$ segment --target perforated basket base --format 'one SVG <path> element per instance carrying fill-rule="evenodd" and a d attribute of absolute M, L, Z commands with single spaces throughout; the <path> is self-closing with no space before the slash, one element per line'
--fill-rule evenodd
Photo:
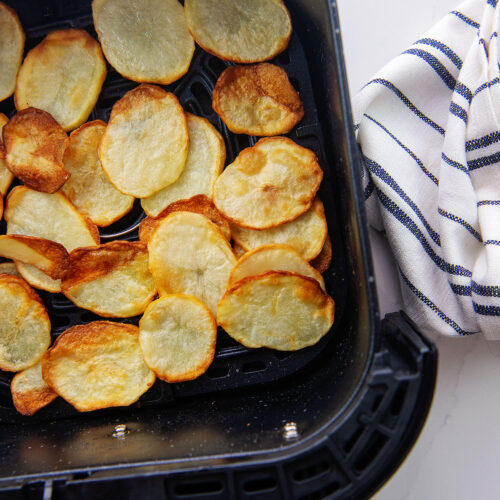
<path fill-rule="evenodd" d="M 133 407 L 137 408 L 166 405 L 179 398 L 275 381 L 297 372 L 313 360 L 331 341 L 335 342 L 335 327 L 316 345 L 297 352 L 283 352 L 266 349 L 248 349 L 239 344 L 219 328 L 214 362 L 205 374 L 194 381 L 169 385 L 159 380 Z M 319 194 L 324 203 L 333 250 L 333 265 L 324 275 L 327 290 L 336 302 L 336 324 L 344 307 L 345 287 L 343 244 L 337 224 L 337 218 L 331 194 L 332 179 L 329 166 L 325 162 L 322 134 L 317 115 L 306 58 L 298 37 L 294 34 L 287 50 L 272 61 L 285 69 L 294 87 L 299 91 L 305 107 L 305 117 L 288 136 L 301 145 L 314 150 L 324 171 L 324 178 Z M 162 88 L 175 93 L 185 110 L 207 118 L 223 135 L 227 151 L 227 163 L 231 163 L 241 150 L 257 142 L 257 137 L 232 134 L 213 110 L 211 104 L 212 90 L 219 75 L 229 64 L 197 48 L 189 72 L 176 83 Z M 61 20 L 49 24 L 29 26 L 26 22 L 22 10 L 32 8 L 28 2 L 16 6 L 26 32 L 26 52 L 39 43 L 52 30 L 72 27 L 86 30 L 97 39 L 87 2 L 65 2 L 61 0 L 50 3 L 52 11 L 44 13 L 48 18 Z M 53 338 L 72 326 L 102 319 L 97 315 L 77 307 L 62 295 L 39 291 L 51 318 Z M 108 74 L 97 103 L 89 118 L 108 121 L 113 104 L 127 92 L 139 84 L 122 78 L 109 64 Z M 138 224 L 145 215 L 137 199 L 133 208 L 125 217 L 106 228 L 101 228 L 101 241 L 105 243 L 117 239 L 138 240 Z M 0 423 L 12 423 L 29 420 L 16 412 L 11 401 L 10 388 L 11 374 L 0 372 Z M 73 417 L 79 414 L 68 404 L 58 399 L 29 419 L 33 422 Z M 12 98 L 0 103 L 0 111 L 10 117 L 16 112 Z M 118 320 L 137 324 L 140 317 Z M 6 228 L 2 220 L 0 232 L 4 233 Z M 120 410 L 102 410 L 109 413 Z"/>

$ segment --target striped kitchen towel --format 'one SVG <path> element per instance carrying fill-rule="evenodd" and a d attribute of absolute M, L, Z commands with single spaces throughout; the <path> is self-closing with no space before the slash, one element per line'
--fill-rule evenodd
<path fill-rule="evenodd" d="M 447 335 L 466 335 L 481 332 L 489 339 L 500 339 L 500 77 L 498 28 L 500 7 L 495 0 L 471 0 L 459 6 L 413 45 L 382 69 L 354 98 L 353 107 L 358 139 L 364 160 L 363 187 L 369 219 L 372 226 L 385 231 L 397 262 L 405 310 L 423 332 L 437 332 Z"/>

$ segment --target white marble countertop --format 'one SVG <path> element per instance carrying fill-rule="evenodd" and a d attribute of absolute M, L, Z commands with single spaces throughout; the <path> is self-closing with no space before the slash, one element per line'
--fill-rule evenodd
<path fill-rule="evenodd" d="M 437 386 L 432 407 L 424 428 L 416 444 L 398 471 L 375 496 L 375 500 L 499 500 L 500 488 L 497 484 L 500 456 L 500 392 L 498 388 L 500 379 L 500 342 L 488 342 L 478 336 L 467 338 L 434 338 L 439 351 L 439 362 Z M 458 0 L 420 0 L 416 2 L 408 0 L 337 0 L 350 90 L 352 96 L 383 65 L 410 45 L 445 14 L 459 5 Z M 373 231 L 371 237 L 380 307 L 382 314 L 398 309 L 400 304 L 399 287 L 388 248 L 383 237 Z"/>

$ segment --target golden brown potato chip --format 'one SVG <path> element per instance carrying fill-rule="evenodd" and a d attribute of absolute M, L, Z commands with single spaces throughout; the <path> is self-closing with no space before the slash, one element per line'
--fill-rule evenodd
<path fill-rule="evenodd" d="M 0 220 L 3 214 L 4 204 L 2 195 L 0 193 Z"/>
<path fill-rule="evenodd" d="M 146 244 L 140 242 L 114 241 L 97 247 L 77 248 L 70 253 L 70 264 L 68 272 L 62 282 L 62 292 L 78 306 L 92 311 L 97 314 L 107 317 L 130 317 L 143 313 L 156 294 L 156 290 L 153 278 L 148 268 L 148 253 Z"/>
<path fill-rule="evenodd" d="M 161 380 L 171 383 L 195 379 L 206 371 L 213 359 L 215 352 L 217 329 L 215 318 L 204 304 L 194 297 L 176 294 L 163 296 L 149 305 L 139 323 L 139 339 L 146 363 Z"/>
<path fill-rule="evenodd" d="M 310 261 L 310 264 L 321 273 L 324 273 L 330 266 L 332 258 L 332 247 L 331 240 L 329 235 L 327 235 L 324 245 L 320 253 L 315 258 Z"/>
<path fill-rule="evenodd" d="M 231 273 L 228 282 L 228 288 L 233 287 L 236 282 L 246 277 L 258 275 L 270 271 L 290 271 L 316 280 L 324 291 L 325 285 L 322 275 L 302 258 L 298 251 L 289 245 L 275 244 L 262 246 L 246 253 L 240 258 Z"/>
<path fill-rule="evenodd" d="M 4 197 L 11 183 L 14 178 L 14 176 L 7 167 L 5 161 L 5 151 L 3 143 L 3 129 L 4 125 L 8 122 L 8 118 L 4 114 L 0 113 L 0 194 Z"/>
<path fill-rule="evenodd" d="M 24 32 L 18 17 L 15 11 L 4 3 L 0 1 L 0 66 L 1 70 L 0 75 L 0 101 L 10 97 L 14 91 L 16 83 L 16 77 L 22 60 L 25 38 Z"/>
<path fill-rule="evenodd" d="M 149 196 L 177 180 L 185 165 L 188 149 L 189 138 L 185 114 L 175 95 L 153 85 L 142 84 L 127 93 L 114 104 L 108 125 L 101 140 L 98 151 L 102 167 L 112 184 L 123 193 L 142 198 Z"/>
<path fill-rule="evenodd" d="M 0 274 L 10 274 L 22 278 L 22 277 L 18 271 L 14 262 L 1 262 L 0 265 Z"/>
<path fill-rule="evenodd" d="M 305 213 L 296 219 L 276 227 L 264 230 L 256 230 L 244 228 L 234 225 L 231 226 L 232 236 L 235 241 L 246 251 L 254 249 L 263 245 L 274 244 L 286 244 L 291 246 L 297 250 L 305 260 L 309 261 L 319 254 L 324 244 L 327 234 L 327 225 L 322 202 L 317 198 L 310 209 Z"/>
<path fill-rule="evenodd" d="M 270 136 L 288 133 L 302 118 L 304 114 L 304 108 L 299 95 L 291 84 L 285 71 L 281 67 L 267 63 L 262 63 L 257 65 L 247 66 L 231 66 L 224 70 L 217 81 L 213 92 L 212 101 L 213 108 L 233 133 L 263 136 Z"/>
<path fill-rule="evenodd" d="M 39 237 L 54 241 L 64 246 L 68 252 L 78 247 L 84 247 L 99 244 L 99 233 L 96 226 L 81 215 L 67 198 L 60 192 L 52 194 L 41 193 L 19 185 L 11 191 L 7 199 L 5 218 L 7 222 L 7 234 L 16 234 Z M 17 262 L 16 266 L 23 277 L 33 286 L 56 293 L 61 291 L 61 285 L 60 280 L 54 280 L 33 266 Z"/>
<path fill-rule="evenodd" d="M 5 151 L 5 159 L 7 168 L 27 186 L 38 191 L 53 193 L 57 191 L 71 175 L 64 168 L 63 159 L 64 153 L 68 145 L 69 140 L 65 132 L 49 113 L 35 108 L 27 108 L 17 113 L 3 128 L 3 136 Z"/>
<path fill-rule="evenodd" d="M 34 290 L 21 278 L 8 274 L 0 274 L 0 369 L 10 371 L 19 371 L 30 367 L 40 360 L 50 344 L 50 336 L 51 324 L 43 303 Z"/>
<path fill-rule="evenodd" d="M 330 330 L 334 319 L 334 302 L 320 287 L 316 280 L 290 272 L 278 271 L 271 271 L 260 275 L 243 278 L 227 291 L 217 307 L 217 321 L 229 335 L 247 347 L 267 347 L 279 350 L 294 351 L 314 344 Z"/>
<path fill-rule="evenodd" d="M 178 200 L 186 199 L 202 193 L 211 199 L 213 192 L 213 186 L 224 166 L 226 154 L 224 141 L 220 134 L 210 122 L 204 118 L 186 113 L 189 138 L 188 154 L 184 168 L 179 178 L 173 183 L 149 197 L 141 199 L 141 204 L 145 212 L 151 216 L 156 216 L 168 205 Z"/>
<path fill-rule="evenodd" d="M 153 232 L 161 221 L 170 214 L 174 212 L 183 211 L 198 213 L 205 216 L 212 222 L 217 225 L 227 240 L 230 241 L 231 237 L 231 231 L 229 223 L 225 218 L 216 208 L 212 201 L 204 195 L 196 195 L 189 199 L 176 201 L 168 206 L 156 217 L 147 217 L 142 220 L 139 226 L 139 239 L 147 244 Z"/>
<path fill-rule="evenodd" d="M 63 185 L 62 190 L 79 211 L 99 226 L 107 226 L 117 220 L 130 211 L 134 202 L 134 197 L 121 193 L 110 183 L 101 166 L 97 152 L 98 146 L 106 127 L 104 122 L 97 120 L 86 123 L 71 133 L 69 145 L 64 156 L 64 166 L 71 175 L 68 181 Z"/>
<path fill-rule="evenodd" d="M 103 83 L 106 77 L 106 64 L 99 44 L 85 31 L 77 29 L 64 29 L 50 32 L 45 39 L 28 53 L 19 71 L 15 93 L 15 105 L 18 110 L 33 107 L 46 111 L 54 117 L 64 130 L 68 131 L 77 127 L 86 121 L 96 103 Z"/>
<path fill-rule="evenodd" d="M 31 416 L 39 410 L 47 405 L 55 399 L 57 395 L 45 382 L 42 377 L 41 370 L 41 363 L 39 362 L 33 366 L 16 374 L 12 380 L 11 385 L 11 390 L 13 402 L 18 412 L 24 415 Z"/>
<path fill-rule="evenodd" d="M 285 137 L 273 137 L 259 140 L 254 146 L 244 149 L 232 163 L 219 176 L 214 187 L 214 202 L 217 208 L 234 223 L 240 226 L 257 229 L 271 228 L 295 219 L 309 209 L 323 177 L 323 173 L 313 152 L 302 147 Z"/>
<path fill-rule="evenodd" d="M 192 295 L 199 299 L 214 313 L 218 302 L 225 291 L 229 275 L 236 262 L 232 249 L 217 226 L 202 215 L 190 212 L 174 212 L 161 221 L 151 237 L 148 245 L 149 253 L 149 265 L 160 295 L 176 293 Z"/>
<path fill-rule="evenodd" d="M 185 9 L 188 28 L 197 43 L 205 50 L 223 59 L 235 62 L 248 63 L 269 60 L 284 50 L 287 46 L 291 35 L 292 29 L 290 16 L 282 0 L 185 0 Z"/>
<path fill-rule="evenodd" d="M 44 355 L 42 361 L 42 377 L 51 388 L 79 411 L 89 411 L 104 408 L 130 405 L 152 386 L 155 380 L 155 375 L 145 364 L 139 342 L 139 328 L 133 325 L 104 321 L 97 321 L 84 325 L 77 325 L 70 328 L 58 337 L 53 345 Z"/>
<path fill-rule="evenodd" d="M 47 239 L 29 236 L 19 235 L 0 235 L 0 256 L 7 258 L 14 259 L 20 262 L 31 265 L 39 269 L 54 279 L 60 279 L 66 274 L 69 264 L 69 256 L 63 245 Z"/>
<path fill-rule="evenodd" d="M 107 60 L 123 76 L 134 81 L 164 84 L 168 84 L 178 79 L 188 71 L 195 47 L 193 39 L 188 31 L 182 5 L 176 0 L 93 0 L 92 5 L 94 24 Z"/>

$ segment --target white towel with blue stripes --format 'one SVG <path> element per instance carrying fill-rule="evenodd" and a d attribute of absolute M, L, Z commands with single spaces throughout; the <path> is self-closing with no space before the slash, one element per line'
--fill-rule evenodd
<path fill-rule="evenodd" d="M 405 310 L 422 331 L 454 336 L 481 332 L 489 339 L 500 339 L 500 71 L 499 67 L 500 43 L 498 35 L 500 6 L 496 0 L 473 0 L 464 3 L 444 18 L 418 41 L 386 66 L 353 98 L 353 112 L 364 162 L 363 186 L 369 220 L 376 229 L 385 230 L 397 262 Z"/>

